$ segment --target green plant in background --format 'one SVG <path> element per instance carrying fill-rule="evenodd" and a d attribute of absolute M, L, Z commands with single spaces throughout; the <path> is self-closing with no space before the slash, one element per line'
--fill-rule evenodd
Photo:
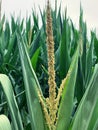
<path fill-rule="evenodd" d="M 0 85 L 5 95 L 9 109 L 8 113 L 6 113 L 9 117 L 9 110 L 10 112 L 11 122 L 11 126 L 13 130 L 59 130 L 97 130 L 98 126 L 98 91 L 98 69 L 97 58 L 98 60 L 97 51 L 97 38 L 95 33 L 91 32 L 91 43 L 88 42 L 86 35 L 87 30 L 86 25 L 83 21 L 83 13 L 81 8 L 80 13 L 80 29 L 78 32 L 74 27 L 71 20 L 70 25 L 66 16 L 61 20 L 60 9 L 56 19 L 56 10 L 51 12 L 51 8 L 48 0 L 47 9 L 47 24 L 45 28 L 45 14 L 42 13 L 40 9 L 43 25 L 41 29 L 39 29 L 38 24 L 38 20 L 35 14 L 33 12 L 34 26 L 32 30 L 30 17 L 26 22 L 26 31 L 23 27 L 23 23 L 15 22 L 12 17 L 12 26 L 11 30 L 7 22 L 5 31 L 6 32 L 2 31 L 0 38 L 2 39 L 4 37 L 4 33 L 10 32 L 10 29 L 12 33 L 9 33 L 8 40 L 12 37 L 13 33 L 15 36 L 15 43 L 11 42 L 12 44 L 18 43 L 18 48 L 16 47 L 16 57 L 20 57 L 21 62 L 18 66 L 22 72 L 24 83 L 25 95 L 24 93 L 23 98 L 26 94 L 26 105 L 23 105 L 21 109 L 20 108 L 19 101 L 23 99 L 14 94 L 16 88 L 12 87 L 11 82 L 14 86 L 13 81 L 14 77 L 9 75 L 9 73 L 5 73 L 10 77 L 11 83 L 9 79 L 6 75 L 2 74 L 0 76 Z M 39 63 L 43 65 L 44 72 L 48 78 L 49 95 L 44 96 L 43 87 L 47 82 L 44 84 L 40 84 L 38 79 L 36 75 L 38 72 L 37 66 L 41 66 L 36 64 Z M 10 57 L 14 55 L 12 47 L 7 48 L 8 44 L 5 39 L 0 41 L 2 41 L 0 45 L 3 46 L 2 42 L 4 42 L 6 46 L 2 47 L 10 55 L 4 55 L 3 58 L 9 56 L 7 62 L 9 61 L 10 64 L 12 64 Z M 47 36 L 47 42 L 45 46 L 45 39 Z M 74 110 L 75 104 L 78 109 Z M 48 62 L 48 70 L 47 68 L 46 61 Z M 56 79 L 60 78 L 59 83 Z M 79 105 L 75 103 L 74 98 L 76 101 Z M 17 96 L 19 100 L 15 100 Z M 47 47 L 47 55 L 46 53 L 46 46 Z M 60 72 L 57 77 L 57 72 Z M 52 30 L 52 23 L 54 28 Z M 46 60 L 46 54 L 48 59 Z M 6 70 L 4 66 L 2 68 Z M 43 72 L 39 72 L 39 76 L 40 74 Z M 53 16 L 53 21 L 51 20 Z M 19 49 L 19 55 L 18 53 L 18 49 Z M 80 91 L 83 90 L 83 93 Z M 6 62 L 2 62 L 3 64 Z M 1 72 L 5 72 L 1 70 Z M 45 78 L 44 76 L 41 78 Z M 19 64 L 19 58 L 18 61 Z"/>

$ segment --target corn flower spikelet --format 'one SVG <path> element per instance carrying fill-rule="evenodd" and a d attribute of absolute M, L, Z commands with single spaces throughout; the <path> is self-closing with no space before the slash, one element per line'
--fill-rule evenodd
<path fill-rule="evenodd" d="M 54 68 L 55 64 L 54 47 L 53 32 L 52 27 L 52 22 L 51 13 L 50 4 L 48 0 L 47 11 L 47 23 L 46 27 L 47 39 L 47 45 L 48 61 L 48 71 L 49 79 L 48 77 L 49 92 L 49 109 L 51 121 L 52 124 L 51 124 L 53 127 L 56 119 L 56 114 L 57 110 L 56 105 L 56 90 L 55 75 L 55 68 L 54 70 L 55 66 Z"/>
<path fill-rule="evenodd" d="M 55 74 L 55 61 L 54 48 L 54 44 L 53 33 L 52 24 L 51 9 L 49 0 L 47 0 L 47 21 L 46 26 L 47 42 L 47 54 L 48 58 L 47 56 L 48 62 L 48 77 L 49 93 L 49 97 L 45 99 L 45 97 L 43 100 L 43 97 L 39 91 L 39 99 L 45 116 L 45 119 L 49 128 L 49 130 L 56 130 L 56 126 L 58 117 L 57 118 L 58 114 L 58 109 L 63 90 L 67 79 L 69 78 L 70 72 L 69 72 L 64 80 L 63 80 L 61 85 L 58 91 L 58 94 L 56 94 L 56 89 Z"/>

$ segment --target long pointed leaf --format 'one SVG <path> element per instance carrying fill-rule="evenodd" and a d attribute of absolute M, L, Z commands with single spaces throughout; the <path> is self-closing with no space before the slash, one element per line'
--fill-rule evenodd
<path fill-rule="evenodd" d="M 96 106 L 96 104 L 98 100 L 98 63 L 95 68 L 95 70 L 92 78 L 86 91 L 82 99 L 78 108 L 73 122 L 72 129 L 73 130 L 93 130 L 89 128 L 90 122 L 93 116 L 94 111 Z"/>
<path fill-rule="evenodd" d="M 9 79 L 6 75 L 2 74 L 0 74 L 0 84 L 5 94 L 7 102 L 8 103 L 11 115 L 11 117 L 14 129 L 17 130 L 23 130 L 23 127 L 21 118 L 18 107 L 16 101 L 12 87 L 11 83 Z"/>
<path fill-rule="evenodd" d="M 25 87 L 26 93 L 27 103 L 30 116 L 31 120 L 31 124 L 32 130 L 44 130 L 44 122 L 45 124 L 44 119 L 42 109 L 40 104 L 38 94 L 38 89 L 41 92 L 40 86 L 36 76 L 32 67 L 28 53 L 25 45 L 22 38 L 18 35 L 17 34 L 18 41 L 18 45 L 19 51 L 21 62 L 23 74 Z"/>
<path fill-rule="evenodd" d="M 70 32 L 68 22 L 66 18 L 64 22 L 64 27 L 61 40 L 60 49 L 60 76 L 62 80 L 66 75 L 68 71 L 70 63 L 70 55 L 68 49 L 70 41 L 69 42 L 70 37 L 69 39 L 70 35 Z"/>
<path fill-rule="evenodd" d="M 97 130 L 98 129 L 98 98 L 97 101 L 92 114 L 92 117 L 89 124 L 88 130 L 93 130 L 95 127 L 96 129 Z M 96 127 L 97 127 L 97 128 L 96 128 Z"/>
<path fill-rule="evenodd" d="M 70 124 L 70 119 L 72 112 L 73 104 L 74 92 L 76 79 L 78 64 L 78 59 L 79 47 L 78 47 L 74 56 L 72 60 L 72 62 L 68 72 L 69 74 L 68 78 L 65 80 L 64 84 L 64 88 L 61 100 L 59 109 L 58 114 L 57 129 L 58 130 L 68 130 L 69 122 Z"/>
<path fill-rule="evenodd" d="M 86 66 L 87 64 L 86 69 L 86 86 L 85 86 L 86 88 L 88 84 L 92 75 L 92 71 L 93 61 L 93 50 L 94 38 L 94 34 L 92 32 L 92 37 L 90 47 L 87 54 L 87 62 Z"/>

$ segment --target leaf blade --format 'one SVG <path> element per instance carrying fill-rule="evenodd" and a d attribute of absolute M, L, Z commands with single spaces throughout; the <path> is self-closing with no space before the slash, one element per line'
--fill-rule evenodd
<path fill-rule="evenodd" d="M 80 129 L 78 130 L 84 130 L 82 129 L 87 130 L 88 130 L 89 124 L 90 126 L 90 121 L 92 120 L 94 109 L 95 111 L 96 104 L 98 97 L 98 63 L 95 68 L 95 70 L 91 80 L 87 89 L 82 99 L 78 108 L 73 122 L 72 129 L 72 130 L 76 130 Z"/>
<path fill-rule="evenodd" d="M 23 127 L 21 118 L 17 103 L 15 97 L 12 87 L 11 83 L 9 79 L 6 75 L 2 74 L 0 74 L 0 83 L 3 90 L 5 94 L 7 102 L 8 103 L 11 115 L 13 125 L 15 130 L 21 130 L 19 129 L 23 130 Z"/>
<path fill-rule="evenodd" d="M 31 120 L 31 125 L 32 129 L 39 130 L 44 130 L 44 118 L 42 110 L 39 99 L 38 92 L 39 90 L 42 94 L 40 86 L 34 71 L 32 67 L 28 53 L 25 45 L 23 41 L 22 37 L 19 36 L 22 34 L 18 35 L 17 34 L 18 41 L 18 45 L 20 56 L 22 68 L 24 81 L 26 93 L 26 96 L 28 108 Z"/>
<path fill-rule="evenodd" d="M 70 67 L 68 73 L 69 73 L 69 77 L 67 79 L 64 84 L 64 88 L 61 101 L 60 104 L 59 111 L 58 109 L 58 114 L 57 129 L 55 130 L 68 130 L 68 128 L 69 124 L 72 111 L 73 105 L 74 91 L 76 78 L 78 63 L 78 59 L 79 47 L 78 47 L 74 56 Z"/>

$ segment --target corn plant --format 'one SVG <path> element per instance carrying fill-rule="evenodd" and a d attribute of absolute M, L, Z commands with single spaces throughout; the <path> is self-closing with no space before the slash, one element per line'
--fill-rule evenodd
<path fill-rule="evenodd" d="M 24 113 L 20 113 L 17 101 L 12 87 L 11 82 L 7 76 L 3 74 L 0 74 L 0 85 L 6 97 L 7 103 L 8 104 L 11 118 L 11 126 L 13 130 L 70 130 L 97 130 L 98 126 L 98 83 L 98 64 L 96 64 L 92 71 L 92 59 L 93 53 L 92 51 L 94 39 L 95 37 L 93 32 L 90 46 L 88 49 L 87 57 L 85 60 L 86 54 L 86 40 L 86 27 L 82 20 L 80 16 L 80 31 L 78 35 L 78 40 L 71 42 L 77 42 L 72 49 L 71 47 L 70 38 L 70 27 L 65 15 L 64 26 L 64 30 L 62 31 L 61 42 L 57 51 L 58 53 L 60 48 L 60 64 L 61 64 L 60 68 L 61 72 L 60 73 L 62 81 L 59 87 L 56 82 L 56 73 L 55 66 L 58 56 L 57 54 L 55 59 L 55 46 L 54 41 L 59 41 L 56 39 L 54 40 L 53 34 L 51 9 L 50 4 L 48 0 L 47 5 L 47 9 L 46 13 L 47 19 L 46 28 L 44 25 L 44 32 L 46 29 L 47 44 L 46 42 L 47 50 L 48 73 L 49 96 L 45 98 L 41 89 L 41 87 L 33 67 L 31 66 L 34 61 L 34 57 L 30 60 L 30 55 L 32 58 L 32 48 L 30 51 L 28 48 L 28 44 L 31 49 L 33 45 L 32 43 L 30 47 L 31 39 L 30 33 L 31 35 L 30 26 L 27 30 L 26 35 L 22 31 L 20 27 L 13 31 L 17 37 L 17 41 L 19 52 L 24 83 L 25 88 L 25 92 L 27 104 L 27 112 L 30 115 L 26 117 L 30 125 L 25 126 L 22 121 Z M 83 99 L 77 103 L 79 103 L 78 107 L 75 111 L 73 110 L 74 104 L 75 85 L 77 85 L 77 71 L 79 75 L 79 68 L 81 68 L 82 75 L 85 90 L 81 98 Z M 72 24 L 73 30 L 73 36 L 77 33 Z M 35 53 L 35 57 L 38 56 L 38 49 Z M 85 26 L 84 30 L 81 30 L 82 25 Z M 88 77 L 91 75 L 90 70 L 93 72 L 91 77 Z M 36 22 L 36 32 L 38 27 Z M 70 48 L 70 54 L 68 48 Z M 38 32 L 38 37 L 40 34 Z M 98 55 L 95 53 L 96 57 Z M 10 130 L 10 125 L 8 124 Z M 66 41 L 66 44 L 63 43 Z M 96 42 L 95 46 L 98 43 Z M 26 41 L 28 41 L 27 43 L 26 45 Z M 30 18 L 29 21 L 30 25 Z M 88 82 L 86 83 L 84 81 Z M 35 19 L 35 14 L 34 17 Z"/>

